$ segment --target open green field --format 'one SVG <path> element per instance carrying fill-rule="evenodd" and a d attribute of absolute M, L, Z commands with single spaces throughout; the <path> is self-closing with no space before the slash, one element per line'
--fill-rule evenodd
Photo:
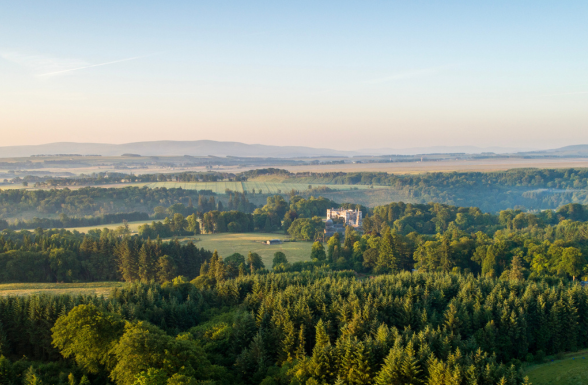
<path fill-rule="evenodd" d="M 581 385 L 588 384 L 588 350 L 569 354 L 561 360 L 557 360 L 539 365 L 532 366 L 526 370 L 525 374 L 529 379 L 533 385 Z"/>
<path fill-rule="evenodd" d="M 251 193 L 254 189 L 256 193 L 271 194 L 286 193 L 294 189 L 300 191 L 308 190 L 309 183 L 288 183 L 274 182 L 254 181 L 252 182 L 194 182 L 190 183 L 178 182 L 157 182 L 145 184 L 146 187 L 153 188 L 161 187 L 172 188 L 179 188 L 193 190 L 211 190 L 218 194 L 224 194 L 227 189 L 232 191 L 241 192 L 246 192 Z M 369 189 L 368 185 L 328 185 L 324 184 L 310 184 L 313 188 L 326 186 L 331 189 L 341 191 L 363 189 Z M 386 187 L 377 187 L 381 189 Z"/>
<path fill-rule="evenodd" d="M 126 284 L 122 282 L 92 282 L 90 283 L 22 283 L 0 284 L 0 296 L 22 296 L 38 294 L 50 294 L 54 295 L 69 294 L 75 295 L 80 294 L 92 295 L 92 294 L 108 296 L 113 288 L 118 287 L 124 287 Z"/>
<path fill-rule="evenodd" d="M 261 256 L 266 268 L 271 269 L 273 256 L 275 252 L 282 251 L 286 256 L 290 263 L 301 261 L 309 261 L 312 244 L 311 242 L 286 242 L 276 245 L 266 245 L 261 242 L 271 239 L 289 239 L 286 235 L 273 233 L 223 233 L 221 234 L 200 235 L 193 237 L 180 238 L 180 241 L 193 241 L 197 247 L 207 249 L 212 251 L 217 250 L 221 257 L 226 257 L 236 252 L 241 254 L 246 257 L 249 252 L 256 252 Z"/>
<path fill-rule="evenodd" d="M 92 229 L 100 229 L 107 228 L 113 230 L 123 225 L 123 223 L 117 223 L 115 224 L 106 224 L 93 226 L 81 227 L 76 227 L 66 228 L 66 230 L 73 231 L 75 230 L 81 233 L 86 233 Z M 132 233 L 137 233 L 140 226 L 146 223 L 150 223 L 153 221 L 136 221 L 134 222 L 128 222 L 129 228 Z"/>

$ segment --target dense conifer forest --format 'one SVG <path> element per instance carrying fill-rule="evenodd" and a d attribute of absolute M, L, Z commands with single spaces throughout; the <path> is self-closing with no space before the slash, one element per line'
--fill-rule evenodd
<path fill-rule="evenodd" d="M 456 274 L 410 272 L 359 279 L 352 273 L 321 270 L 299 273 L 243 274 L 233 279 L 217 274 L 211 287 L 178 278 L 164 284 L 138 284 L 114 291 L 109 298 L 86 296 L 44 296 L 0 298 L 1 351 L 0 382 L 19 384 L 198 384 L 524 384 L 520 369 L 522 362 L 542 361 L 545 355 L 585 348 L 588 344 L 588 292 L 577 284 L 517 279 L 504 280 Z"/>

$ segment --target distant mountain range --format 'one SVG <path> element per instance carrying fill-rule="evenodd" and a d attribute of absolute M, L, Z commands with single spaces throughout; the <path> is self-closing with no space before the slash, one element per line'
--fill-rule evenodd
<path fill-rule="evenodd" d="M 487 147 L 465 146 L 435 146 L 431 147 L 420 147 L 399 149 L 389 148 L 365 149 L 357 151 L 364 155 L 408 155 L 441 153 L 442 154 L 455 153 L 478 154 L 487 152 L 491 152 L 499 154 L 508 153 L 514 153 L 535 150 L 531 148 L 520 148 L 498 147 Z"/>
<path fill-rule="evenodd" d="M 350 156 L 356 153 L 329 149 L 298 146 L 274 146 L 255 144 L 248 144 L 237 142 L 223 142 L 207 140 L 197 141 L 161 141 L 139 142 L 123 144 L 82 143 L 62 142 L 39 145 L 13 146 L 0 147 L 0 157 L 4 158 L 11 157 L 25 157 L 43 154 L 73 154 L 88 155 L 117 156 L 130 153 L 145 156 L 181 156 L 185 155 L 196 156 L 226 156 L 249 157 L 270 157 L 285 158 L 319 156 Z"/>
<path fill-rule="evenodd" d="M 539 151 L 530 151 L 522 154 L 528 154 L 532 155 L 539 154 L 559 156 L 588 156 L 588 143 L 583 145 L 576 145 L 566 146 L 561 148 L 551 149 Z"/>
<path fill-rule="evenodd" d="M 528 148 L 482 147 L 468 146 L 441 146 L 400 149 L 388 148 L 366 149 L 354 151 L 347 151 L 299 146 L 278 146 L 254 144 L 248 144 L 237 142 L 225 142 L 206 140 L 197 141 L 156 141 L 121 144 L 87 143 L 59 142 L 39 145 L 11 146 L 0 147 L 0 158 L 25 157 L 36 155 L 71 154 L 113 156 L 119 156 L 123 154 L 138 154 L 144 156 L 218 156 L 290 158 L 301 157 L 379 155 L 407 155 L 441 153 L 460 153 L 477 154 L 487 152 L 491 152 L 499 154 L 509 154 L 541 156 L 588 156 L 588 145 L 576 145 L 555 149 L 535 151 Z"/>

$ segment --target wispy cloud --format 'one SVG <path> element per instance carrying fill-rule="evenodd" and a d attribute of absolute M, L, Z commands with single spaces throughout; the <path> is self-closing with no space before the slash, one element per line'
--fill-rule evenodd
<path fill-rule="evenodd" d="M 123 62 L 134 60 L 151 56 L 156 54 L 149 54 L 151 55 L 146 55 L 133 57 L 106 62 L 102 63 L 94 64 L 88 64 L 77 67 L 51 72 L 41 74 L 37 75 L 41 77 L 47 76 L 51 76 L 55 75 L 62 74 L 74 71 L 90 68 L 102 66 Z"/>
<path fill-rule="evenodd" d="M 446 66 L 447 67 L 441 67 L 418 69 L 410 70 L 402 72 L 395 73 L 388 76 L 383 77 L 369 80 L 362 83 L 369 84 L 377 84 L 396 81 L 423 77 L 432 76 L 451 68 Z"/>
<path fill-rule="evenodd" d="M 47 77 L 64 74 L 75 71 L 96 67 L 119 63 L 139 59 L 158 54 L 158 53 L 121 59 L 107 62 L 94 64 L 81 59 L 58 58 L 41 55 L 29 55 L 16 52 L 0 52 L 0 57 L 7 60 L 23 66 L 31 71 L 36 77 Z"/>
<path fill-rule="evenodd" d="M 552 94 L 547 94 L 541 96 L 562 96 L 573 95 L 588 94 L 588 91 L 581 91 L 577 92 L 560 93 Z"/>
<path fill-rule="evenodd" d="M 61 58 L 57 58 L 43 55 L 25 54 L 18 52 L 0 52 L 0 56 L 4 59 L 20 65 L 26 68 L 36 75 L 49 72 L 60 71 L 66 68 L 75 68 L 90 64 L 85 61 L 77 59 Z"/>

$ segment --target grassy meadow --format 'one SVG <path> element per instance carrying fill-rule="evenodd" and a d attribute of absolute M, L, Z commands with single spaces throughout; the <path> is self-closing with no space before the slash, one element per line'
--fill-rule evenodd
<path fill-rule="evenodd" d="M 241 254 L 246 257 L 249 252 L 256 252 L 261 256 L 266 268 L 271 269 L 274 252 L 281 251 L 287 256 L 289 262 L 309 261 L 312 244 L 311 242 L 286 242 L 276 245 L 266 245 L 261 242 L 271 239 L 289 239 L 286 235 L 274 233 L 223 233 L 221 234 L 214 234 L 200 235 L 193 237 L 180 238 L 180 241 L 193 241 L 197 247 L 207 249 L 212 251 L 217 250 L 221 257 L 226 257 L 236 252 Z"/>
<path fill-rule="evenodd" d="M 543 364 L 531 366 L 526 370 L 525 375 L 529 377 L 530 382 L 534 385 L 579 385 L 588 384 L 588 350 L 567 354 L 563 359 L 551 361 Z"/>
<path fill-rule="evenodd" d="M 16 283 L 0 284 L 0 296 L 25 296 L 39 294 L 50 294 L 54 295 L 69 294 L 75 295 L 80 294 L 93 295 L 91 294 L 108 296 L 113 288 L 126 286 L 124 282 L 92 282 L 90 283 Z"/>
<path fill-rule="evenodd" d="M 117 223 L 113 224 L 106 224 L 93 226 L 79 227 L 74 227 L 66 228 L 66 230 L 73 231 L 77 231 L 81 233 L 86 233 L 90 230 L 95 229 L 102 229 L 107 228 L 113 230 L 123 225 L 123 223 Z M 137 233 L 140 226 L 146 223 L 150 223 L 153 221 L 149 220 L 150 221 L 140 221 L 128 222 L 129 228 L 132 233 Z"/>

